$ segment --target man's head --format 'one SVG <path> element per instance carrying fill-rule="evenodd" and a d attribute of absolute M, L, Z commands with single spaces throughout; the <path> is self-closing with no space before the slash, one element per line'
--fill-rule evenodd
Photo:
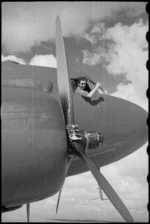
<path fill-rule="evenodd" d="M 79 77 L 78 82 L 77 83 L 80 88 L 80 89 L 84 90 L 86 86 L 87 82 L 87 78 L 85 77 Z"/>

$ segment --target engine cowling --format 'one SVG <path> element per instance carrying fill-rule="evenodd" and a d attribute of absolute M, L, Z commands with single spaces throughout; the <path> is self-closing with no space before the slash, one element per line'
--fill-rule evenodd
<path fill-rule="evenodd" d="M 72 146 L 72 151 L 74 147 L 74 143 L 78 143 L 78 144 L 82 149 L 83 153 L 84 152 L 87 150 L 91 150 L 95 149 L 103 144 L 103 135 L 99 132 L 92 131 L 88 131 L 80 130 L 78 126 L 79 125 L 72 125 L 74 124 L 67 126 L 67 129 L 69 137 L 70 142 Z"/>

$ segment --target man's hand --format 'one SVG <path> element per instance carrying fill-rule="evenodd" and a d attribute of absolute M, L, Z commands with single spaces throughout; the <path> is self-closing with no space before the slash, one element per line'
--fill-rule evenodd
<path fill-rule="evenodd" d="M 97 88 L 101 87 L 101 83 L 99 82 L 96 83 L 96 88 L 99 89 Z"/>
<path fill-rule="evenodd" d="M 104 95 L 105 93 L 102 87 L 100 82 L 97 82 L 96 85 L 96 87 L 99 93 L 101 94 L 100 90 L 100 88 L 103 93 Z"/>

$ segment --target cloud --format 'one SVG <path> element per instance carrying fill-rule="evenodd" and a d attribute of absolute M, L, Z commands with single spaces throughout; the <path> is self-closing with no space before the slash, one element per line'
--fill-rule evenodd
<path fill-rule="evenodd" d="M 111 180 L 115 180 L 117 177 L 121 177 L 123 179 L 133 177 L 131 178 L 135 180 L 134 181 L 139 183 L 140 184 L 144 187 L 146 180 L 146 176 L 148 172 L 148 159 L 146 150 L 148 145 L 147 143 L 135 152 L 121 160 L 115 163 L 102 168 L 102 171 L 106 174 L 107 178 Z M 133 161 L 136 161 L 136 163 L 133 163 Z M 109 172 L 107 172 L 107 169 L 109 169 Z M 141 168 L 142 166 L 142 170 Z"/>
<path fill-rule="evenodd" d="M 88 64 L 90 66 L 94 66 L 100 62 L 101 58 L 101 56 L 99 54 L 95 53 L 91 53 L 87 50 L 80 51 L 83 53 L 83 61 L 81 61 L 85 64 Z"/>
<path fill-rule="evenodd" d="M 57 66 L 57 61 L 55 56 L 53 55 L 36 55 L 30 60 L 29 65 L 42 66 L 47 67 L 51 67 L 56 68 Z M 1 55 L 1 60 L 2 62 L 7 61 L 13 61 L 17 62 L 21 64 L 26 64 L 24 60 L 15 56 L 16 55 L 11 55 L 5 56 Z"/>
<path fill-rule="evenodd" d="M 141 97 L 145 97 L 145 90 L 147 89 L 148 85 L 148 72 L 146 68 L 146 63 L 148 59 L 148 49 L 147 51 L 148 44 L 146 40 L 146 33 L 148 30 L 148 25 L 143 23 L 141 19 L 140 21 L 136 23 L 131 26 L 124 26 L 121 24 L 117 24 L 115 27 L 108 29 L 104 36 L 104 39 L 110 40 L 114 42 L 114 44 L 111 44 L 111 48 L 109 54 L 104 56 L 107 61 L 107 65 L 106 67 L 109 73 L 113 75 L 119 75 L 124 73 L 126 75 L 126 79 L 132 82 L 134 86 L 137 95 L 141 98 Z"/>
<path fill-rule="evenodd" d="M 42 41 L 46 41 L 51 39 L 55 39 L 55 20 L 57 15 L 60 15 L 63 31 L 64 36 L 72 35 L 78 35 L 83 33 L 87 29 L 89 25 L 89 21 L 103 19 L 107 17 L 111 18 L 115 12 L 122 10 L 128 10 L 128 15 L 133 16 L 138 15 L 144 12 L 146 3 L 120 2 L 115 3 L 113 2 L 106 3 L 108 2 L 3 2 L 2 7 L 2 44 L 9 53 L 20 52 L 26 52 L 30 50 L 32 46 L 37 45 Z"/>
<path fill-rule="evenodd" d="M 24 60 L 19 58 L 18 58 L 14 55 L 5 56 L 1 55 L 1 62 L 8 61 L 8 60 L 17 62 L 21 64 L 26 64 Z"/>
<path fill-rule="evenodd" d="M 48 67 L 52 67 L 56 68 L 57 67 L 57 63 L 56 58 L 52 55 L 35 55 L 31 60 L 29 63 L 30 65 L 34 65 Z"/>
<path fill-rule="evenodd" d="M 127 84 L 121 83 L 116 87 L 117 89 L 117 90 L 111 94 L 113 96 L 124 99 L 139 105 L 140 106 L 147 111 L 148 111 L 148 101 L 146 95 L 146 89 L 148 88 L 143 89 L 143 91 L 141 96 L 140 98 L 138 93 L 137 95 L 134 84 Z"/>
<path fill-rule="evenodd" d="M 95 44 L 100 40 L 102 35 L 103 35 L 104 32 L 106 32 L 105 24 L 102 22 L 101 22 L 97 24 L 93 27 L 92 28 L 89 33 L 85 33 L 84 36 L 84 38 L 90 42 L 90 43 L 94 45 Z"/>
<path fill-rule="evenodd" d="M 103 64 L 110 75 L 117 76 L 124 74 L 124 78 L 132 83 L 127 85 L 120 83 L 117 87 L 117 91 L 111 94 L 119 97 L 129 100 L 133 102 L 138 103 L 145 108 L 149 107 L 147 104 L 146 91 L 148 87 L 148 72 L 146 68 L 146 63 L 148 59 L 148 44 L 146 40 L 146 33 L 148 30 L 148 24 L 143 22 L 144 21 L 140 19 L 133 24 L 129 26 L 118 23 L 113 27 L 106 29 L 104 24 L 98 24 L 93 27 L 89 33 L 89 35 L 86 34 L 85 38 L 93 44 L 97 44 L 93 52 L 83 51 L 83 63 L 90 65 L 95 65 L 103 61 Z M 102 45 L 103 43 L 103 49 L 100 45 L 97 47 L 98 43 Z"/>
<path fill-rule="evenodd" d="M 114 41 L 114 44 L 108 57 L 106 56 L 107 63 L 106 68 L 110 74 L 115 75 L 125 74 L 127 80 L 131 81 L 132 85 L 121 85 L 121 84 L 117 87 L 117 91 L 112 95 L 120 96 L 121 93 L 124 93 L 126 95 L 126 99 L 131 101 L 137 103 L 145 108 L 148 108 L 147 102 L 146 91 L 148 87 L 148 72 L 146 67 L 146 63 L 148 59 L 148 52 L 147 48 L 148 44 L 146 40 L 147 24 L 144 24 L 141 20 L 129 27 L 127 26 L 122 26 L 121 24 L 117 24 L 114 28 L 109 29 L 105 37 Z"/>

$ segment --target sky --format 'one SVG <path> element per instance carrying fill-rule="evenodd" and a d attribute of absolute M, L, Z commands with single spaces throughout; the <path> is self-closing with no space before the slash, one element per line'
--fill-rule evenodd
<path fill-rule="evenodd" d="M 100 81 L 107 94 L 128 100 L 135 103 L 148 111 L 148 101 L 146 95 L 146 91 L 148 87 L 148 72 L 146 68 L 146 63 L 148 59 L 148 44 L 146 40 L 146 33 L 148 30 L 148 16 L 146 12 L 146 3 L 142 2 L 79 2 L 53 2 L 2 2 L 2 50 L 1 61 L 12 60 L 17 61 L 22 64 L 26 64 L 50 67 L 57 67 L 55 48 L 55 20 L 57 15 L 60 16 L 68 59 L 69 67 L 73 70 L 81 73 L 85 73 L 95 79 Z M 56 216 L 55 211 L 58 194 L 50 198 L 31 204 L 31 221 L 36 221 L 40 222 L 56 218 L 71 219 L 94 219 L 106 221 L 124 221 L 120 215 L 108 200 L 102 201 L 99 199 L 91 200 L 99 197 L 97 184 L 90 172 L 74 176 L 66 179 L 62 193 L 59 210 Z M 129 156 L 117 162 L 101 168 L 101 171 L 122 199 L 129 209 L 135 221 L 144 222 L 148 222 L 148 213 L 147 209 L 148 197 L 148 185 L 146 180 L 148 171 L 147 143 L 143 147 Z M 11 212 L 2 214 L 2 221 L 26 221 L 26 216 L 25 205 L 21 209 Z M 106 77 L 102 80 L 101 72 Z"/>

